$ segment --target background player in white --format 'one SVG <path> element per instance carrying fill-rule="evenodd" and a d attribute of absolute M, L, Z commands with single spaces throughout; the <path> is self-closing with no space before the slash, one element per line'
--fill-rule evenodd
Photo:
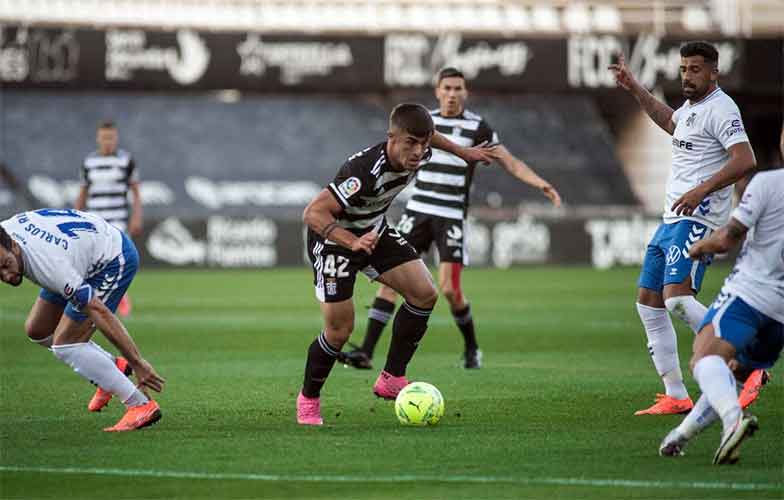
<path fill-rule="evenodd" d="M 74 206 L 78 210 L 86 210 L 99 216 L 128 234 L 133 238 L 141 235 L 143 218 L 138 165 L 130 153 L 118 147 L 119 137 L 117 126 L 111 121 L 104 121 L 98 125 L 96 136 L 97 149 L 86 156 L 81 168 L 81 187 Z M 127 316 L 131 311 L 131 299 L 126 294 L 119 304 L 118 311 L 121 316 Z"/>
<path fill-rule="evenodd" d="M 695 259 L 730 250 L 746 239 L 735 266 L 701 324 L 695 343 L 691 367 L 702 393 L 693 410 L 678 427 L 669 433 L 660 446 L 660 454 L 670 456 L 681 455 L 687 441 L 718 418 L 722 419 L 723 431 L 719 447 L 714 457 L 714 464 L 733 463 L 738 459 L 737 450 L 742 441 L 756 430 L 757 422 L 754 416 L 744 416 L 737 397 L 735 378 L 730 371 L 730 365 L 734 365 L 736 374 L 741 380 L 752 370 L 771 368 L 779 358 L 784 342 L 784 223 L 784 169 L 757 173 L 746 190 L 740 204 L 733 212 L 730 222 L 708 238 L 691 246 L 690 256 Z"/>
<path fill-rule="evenodd" d="M 111 394 L 118 396 L 128 409 L 117 424 L 105 431 L 126 431 L 141 428 L 156 422 L 161 416 L 159 405 L 139 389 L 148 388 L 160 392 L 165 381 L 141 355 L 125 328 L 113 313 L 132 280 L 138 267 L 138 254 L 131 240 L 118 229 L 97 216 L 74 210 L 42 209 L 18 214 L 0 223 L 0 280 L 13 286 L 20 286 L 24 277 L 43 287 L 25 323 L 26 332 L 31 340 L 51 350 L 56 357 L 73 368 L 79 375 L 100 387 L 89 406 L 90 411 L 98 411 L 109 402 Z M 96 326 L 125 358 L 116 358 L 90 340 Z M 133 369 L 138 381 L 138 387 L 121 371 L 126 365 Z"/>
<path fill-rule="evenodd" d="M 683 95 L 688 100 L 676 111 L 657 99 L 637 81 L 628 69 L 621 53 L 617 63 L 608 68 L 614 72 L 617 84 L 631 93 L 654 122 L 672 136 L 673 162 L 668 180 L 663 222 L 648 246 L 639 281 L 637 309 L 645 329 L 653 362 L 665 385 L 665 394 L 658 394 L 655 405 L 634 414 L 673 414 L 688 411 L 693 405 L 683 381 L 677 349 L 677 337 L 668 312 L 686 322 L 695 333 L 706 312 L 706 307 L 695 299 L 710 259 L 692 260 L 687 253 L 690 247 L 727 221 L 731 209 L 732 185 L 754 169 L 756 162 L 744 128 L 739 110 L 734 101 L 717 86 L 719 52 L 708 42 L 687 42 L 680 49 L 681 60 L 680 69 Z"/>
<path fill-rule="evenodd" d="M 481 355 L 476 336 L 472 311 L 461 286 L 461 275 L 464 265 L 468 264 L 466 219 L 472 181 L 476 164 L 467 162 L 448 152 L 435 148 L 429 162 L 418 170 L 413 193 L 399 222 L 397 228 L 421 255 L 435 245 L 438 255 L 438 274 L 440 291 L 449 303 L 453 318 L 463 337 L 464 343 L 463 367 L 469 369 L 481 368 Z M 463 73 L 458 68 L 446 67 L 437 74 L 435 93 L 440 108 L 430 111 L 436 127 L 449 141 L 462 146 L 472 146 L 484 143 L 492 144 L 494 159 L 513 177 L 539 190 L 557 207 L 561 204 L 560 195 L 552 185 L 538 175 L 523 161 L 513 155 L 500 143 L 498 135 L 482 117 L 466 109 L 465 104 L 469 94 Z M 375 347 L 386 324 L 393 315 L 397 294 L 392 288 L 381 285 L 370 310 L 366 334 L 361 346 L 345 355 L 345 362 L 355 367 L 369 369 Z"/>

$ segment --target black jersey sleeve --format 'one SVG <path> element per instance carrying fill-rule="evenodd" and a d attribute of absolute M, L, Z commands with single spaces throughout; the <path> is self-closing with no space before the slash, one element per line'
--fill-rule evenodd
<path fill-rule="evenodd" d="M 370 154 L 373 150 L 369 149 L 356 154 L 347 160 L 339 170 L 335 178 L 327 187 L 327 188 L 337 200 L 342 207 L 353 206 L 358 207 L 364 205 L 363 196 L 367 196 L 372 195 L 375 179 L 371 172 L 375 160 L 374 155 Z"/>
<path fill-rule="evenodd" d="M 496 131 L 488 124 L 486 120 L 482 119 L 477 129 L 477 133 L 475 137 L 475 145 L 480 144 L 485 141 L 488 142 L 488 145 L 493 145 L 500 144 L 500 139 Z"/>

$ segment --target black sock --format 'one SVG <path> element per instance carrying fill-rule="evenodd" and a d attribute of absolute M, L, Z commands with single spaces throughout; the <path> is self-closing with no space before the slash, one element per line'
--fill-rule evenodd
<path fill-rule="evenodd" d="M 395 304 L 379 297 L 376 297 L 368 314 L 368 321 L 366 333 L 362 345 L 360 349 L 367 354 L 369 358 L 373 358 L 373 353 L 377 343 L 386 325 L 391 318 L 395 308 Z"/>
<path fill-rule="evenodd" d="M 384 370 L 394 376 L 403 376 L 410 361 L 427 329 L 427 324 L 432 308 L 426 309 L 416 307 L 405 302 L 399 308 L 394 320 L 392 338 Z"/>
<path fill-rule="evenodd" d="M 328 343 L 324 332 L 320 332 L 322 333 L 313 341 L 308 350 L 308 355 L 305 370 L 305 374 L 302 393 L 305 397 L 312 398 L 320 397 L 320 391 L 326 380 L 336 360 L 337 355 L 340 349 L 336 349 Z"/>
<path fill-rule="evenodd" d="M 463 336 L 465 344 L 465 350 L 470 351 L 478 349 L 473 319 L 471 312 L 470 305 L 466 305 L 464 309 L 455 311 L 453 309 L 452 314 L 454 319 Z"/>

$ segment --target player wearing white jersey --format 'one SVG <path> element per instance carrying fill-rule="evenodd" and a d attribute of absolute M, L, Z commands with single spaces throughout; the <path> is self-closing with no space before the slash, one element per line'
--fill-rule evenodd
<path fill-rule="evenodd" d="M 710 259 L 694 260 L 687 253 L 694 243 L 705 238 L 717 227 L 725 223 L 729 215 L 732 185 L 752 171 L 756 163 L 737 105 L 718 87 L 718 51 L 708 42 L 688 42 L 680 48 L 681 59 L 680 70 L 683 94 L 688 100 L 676 111 L 657 99 L 637 81 L 625 65 L 623 55 L 608 68 L 614 72 L 617 84 L 631 93 L 654 122 L 672 136 L 673 162 L 668 182 L 664 220 L 648 246 L 638 285 L 637 309 L 645 329 L 651 356 L 665 387 L 665 394 L 658 395 L 655 405 L 634 414 L 669 414 L 687 412 L 693 405 L 683 381 L 677 349 L 677 337 L 668 312 L 686 322 L 695 333 L 707 310 L 695 297 Z"/>
<path fill-rule="evenodd" d="M 70 366 L 80 375 L 100 388 L 88 405 L 89 411 L 100 411 L 114 394 L 127 406 L 127 411 L 118 423 L 105 431 L 128 431 L 154 424 L 161 416 L 159 405 L 138 388 L 148 388 L 160 392 L 165 381 L 141 355 L 126 329 L 114 314 L 120 300 L 130 284 L 138 268 L 138 254 L 131 240 L 118 229 L 97 216 L 74 210 L 42 209 L 18 214 L 0 223 L 0 280 L 13 286 L 20 286 L 24 276 L 42 287 L 40 294 L 33 306 L 25 324 L 26 333 L 32 341 L 50 349 L 56 357 Z M 114 357 L 90 339 L 97 327 L 124 357 Z M 137 375 L 138 387 L 126 376 L 131 370 Z"/>
<path fill-rule="evenodd" d="M 701 388 L 702 395 L 691 412 L 678 427 L 669 433 L 660 446 L 660 454 L 668 456 L 682 455 L 686 442 L 720 417 L 723 425 L 722 437 L 714 458 L 714 464 L 735 463 L 738 459 L 738 446 L 757 429 L 757 419 L 752 416 L 744 416 L 737 398 L 735 380 L 730 371 L 730 364 L 735 367 L 736 376 L 747 374 L 749 370 L 770 368 L 777 361 L 784 346 L 784 199 L 784 169 L 758 173 L 747 188 L 729 223 L 708 238 L 693 245 L 689 253 L 694 260 L 718 252 L 726 252 L 746 239 L 735 266 L 701 324 L 691 363 L 693 373 Z"/>

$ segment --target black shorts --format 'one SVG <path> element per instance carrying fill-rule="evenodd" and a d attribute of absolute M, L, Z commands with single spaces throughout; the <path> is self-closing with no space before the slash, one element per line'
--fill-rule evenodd
<path fill-rule="evenodd" d="M 373 253 L 369 255 L 363 251 L 355 252 L 336 244 L 325 244 L 324 239 L 309 229 L 308 233 L 308 253 L 313 267 L 315 291 L 319 301 L 328 303 L 342 301 L 352 297 L 356 274 L 361 271 L 372 280 L 392 269 L 407 262 L 420 259 L 417 252 L 398 231 L 388 226 L 381 236 Z"/>
<path fill-rule="evenodd" d="M 396 229 L 410 242 L 419 254 L 424 254 L 435 244 L 440 262 L 450 262 L 466 265 L 468 261 L 464 229 L 466 221 L 446 218 L 407 210 L 402 215 Z"/>

